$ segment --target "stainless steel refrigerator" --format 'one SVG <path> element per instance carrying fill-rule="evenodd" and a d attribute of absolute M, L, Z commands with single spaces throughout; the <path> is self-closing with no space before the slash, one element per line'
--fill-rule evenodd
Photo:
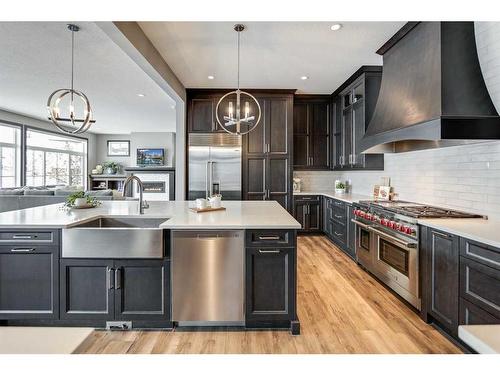
<path fill-rule="evenodd" d="M 206 198 L 214 194 L 218 193 L 222 194 L 222 200 L 241 200 L 241 136 L 224 133 L 190 133 L 188 141 L 188 160 L 189 164 L 188 175 L 188 184 L 189 190 L 188 199 L 193 200 L 199 198 Z"/>

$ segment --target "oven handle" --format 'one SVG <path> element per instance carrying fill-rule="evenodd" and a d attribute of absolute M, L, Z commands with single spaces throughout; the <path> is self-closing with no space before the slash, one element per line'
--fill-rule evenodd
<path fill-rule="evenodd" d="M 393 243 L 397 244 L 409 249 L 413 249 L 417 247 L 417 244 L 414 242 L 408 242 L 389 235 L 379 230 L 372 227 L 369 229 L 373 232 L 386 239 Z"/>
<path fill-rule="evenodd" d="M 367 230 L 371 230 L 372 228 L 372 226 L 365 224 L 354 219 L 351 219 L 351 223 L 352 222 L 361 227 Z"/>

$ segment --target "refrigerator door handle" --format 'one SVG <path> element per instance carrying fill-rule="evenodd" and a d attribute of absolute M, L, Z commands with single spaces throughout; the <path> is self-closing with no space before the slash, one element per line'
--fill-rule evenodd
<path fill-rule="evenodd" d="M 207 161 L 206 164 L 206 179 L 205 183 L 206 193 L 206 198 L 210 197 L 209 196 L 209 186 L 210 180 L 209 176 L 210 174 L 209 170 L 210 166 L 210 161 Z"/>
<path fill-rule="evenodd" d="M 210 187 L 209 191 L 210 193 L 209 197 L 211 197 L 213 194 L 213 186 L 214 182 L 213 178 L 214 168 L 214 164 L 217 162 L 211 161 L 210 164 Z"/>

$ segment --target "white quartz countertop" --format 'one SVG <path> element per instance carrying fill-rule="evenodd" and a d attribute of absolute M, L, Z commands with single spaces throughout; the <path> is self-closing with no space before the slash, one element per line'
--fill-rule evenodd
<path fill-rule="evenodd" d="M 459 338 L 476 351 L 481 354 L 500 354 L 500 325 L 460 325 L 458 331 Z"/>
<path fill-rule="evenodd" d="M 358 202 L 362 200 L 371 200 L 374 198 L 366 195 L 364 195 L 347 193 L 343 194 L 339 194 L 334 191 L 303 191 L 299 192 L 294 192 L 294 196 L 301 195 L 321 195 L 340 200 L 349 203 L 353 203 Z"/>
<path fill-rule="evenodd" d="M 140 216 L 152 218 L 165 218 L 165 222 L 161 224 L 161 228 L 182 229 L 300 229 L 301 225 L 276 201 L 223 201 L 224 211 L 196 213 L 188 209 L 195 204 L 191 201 L 164 201 L 160 202 L 149 202 L 150 207 Z M 104 201 L 98 208 L 62 210 L 62 203 L 50 205 L 0 213 L 0 228 L 66 228 L 102 217 L 127 217 L 138 216 L 138 201 Z"/>
<path fill-rule="evenodd" d="M 466 238 L 495 247 L 500 247 L 500 220 L 492 219 L 470 218 L 445 218 L 441 219 L 418 219 L 419 224 L 446 232 Z"/>

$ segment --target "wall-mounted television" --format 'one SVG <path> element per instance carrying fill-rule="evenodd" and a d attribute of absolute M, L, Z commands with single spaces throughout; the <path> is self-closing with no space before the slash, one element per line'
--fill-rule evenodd
<path fill-rule="evenodd" d="M 164 148 L 142 148 L 137 150 L 137 166 L 159 166 L 164 165 Z"/>

